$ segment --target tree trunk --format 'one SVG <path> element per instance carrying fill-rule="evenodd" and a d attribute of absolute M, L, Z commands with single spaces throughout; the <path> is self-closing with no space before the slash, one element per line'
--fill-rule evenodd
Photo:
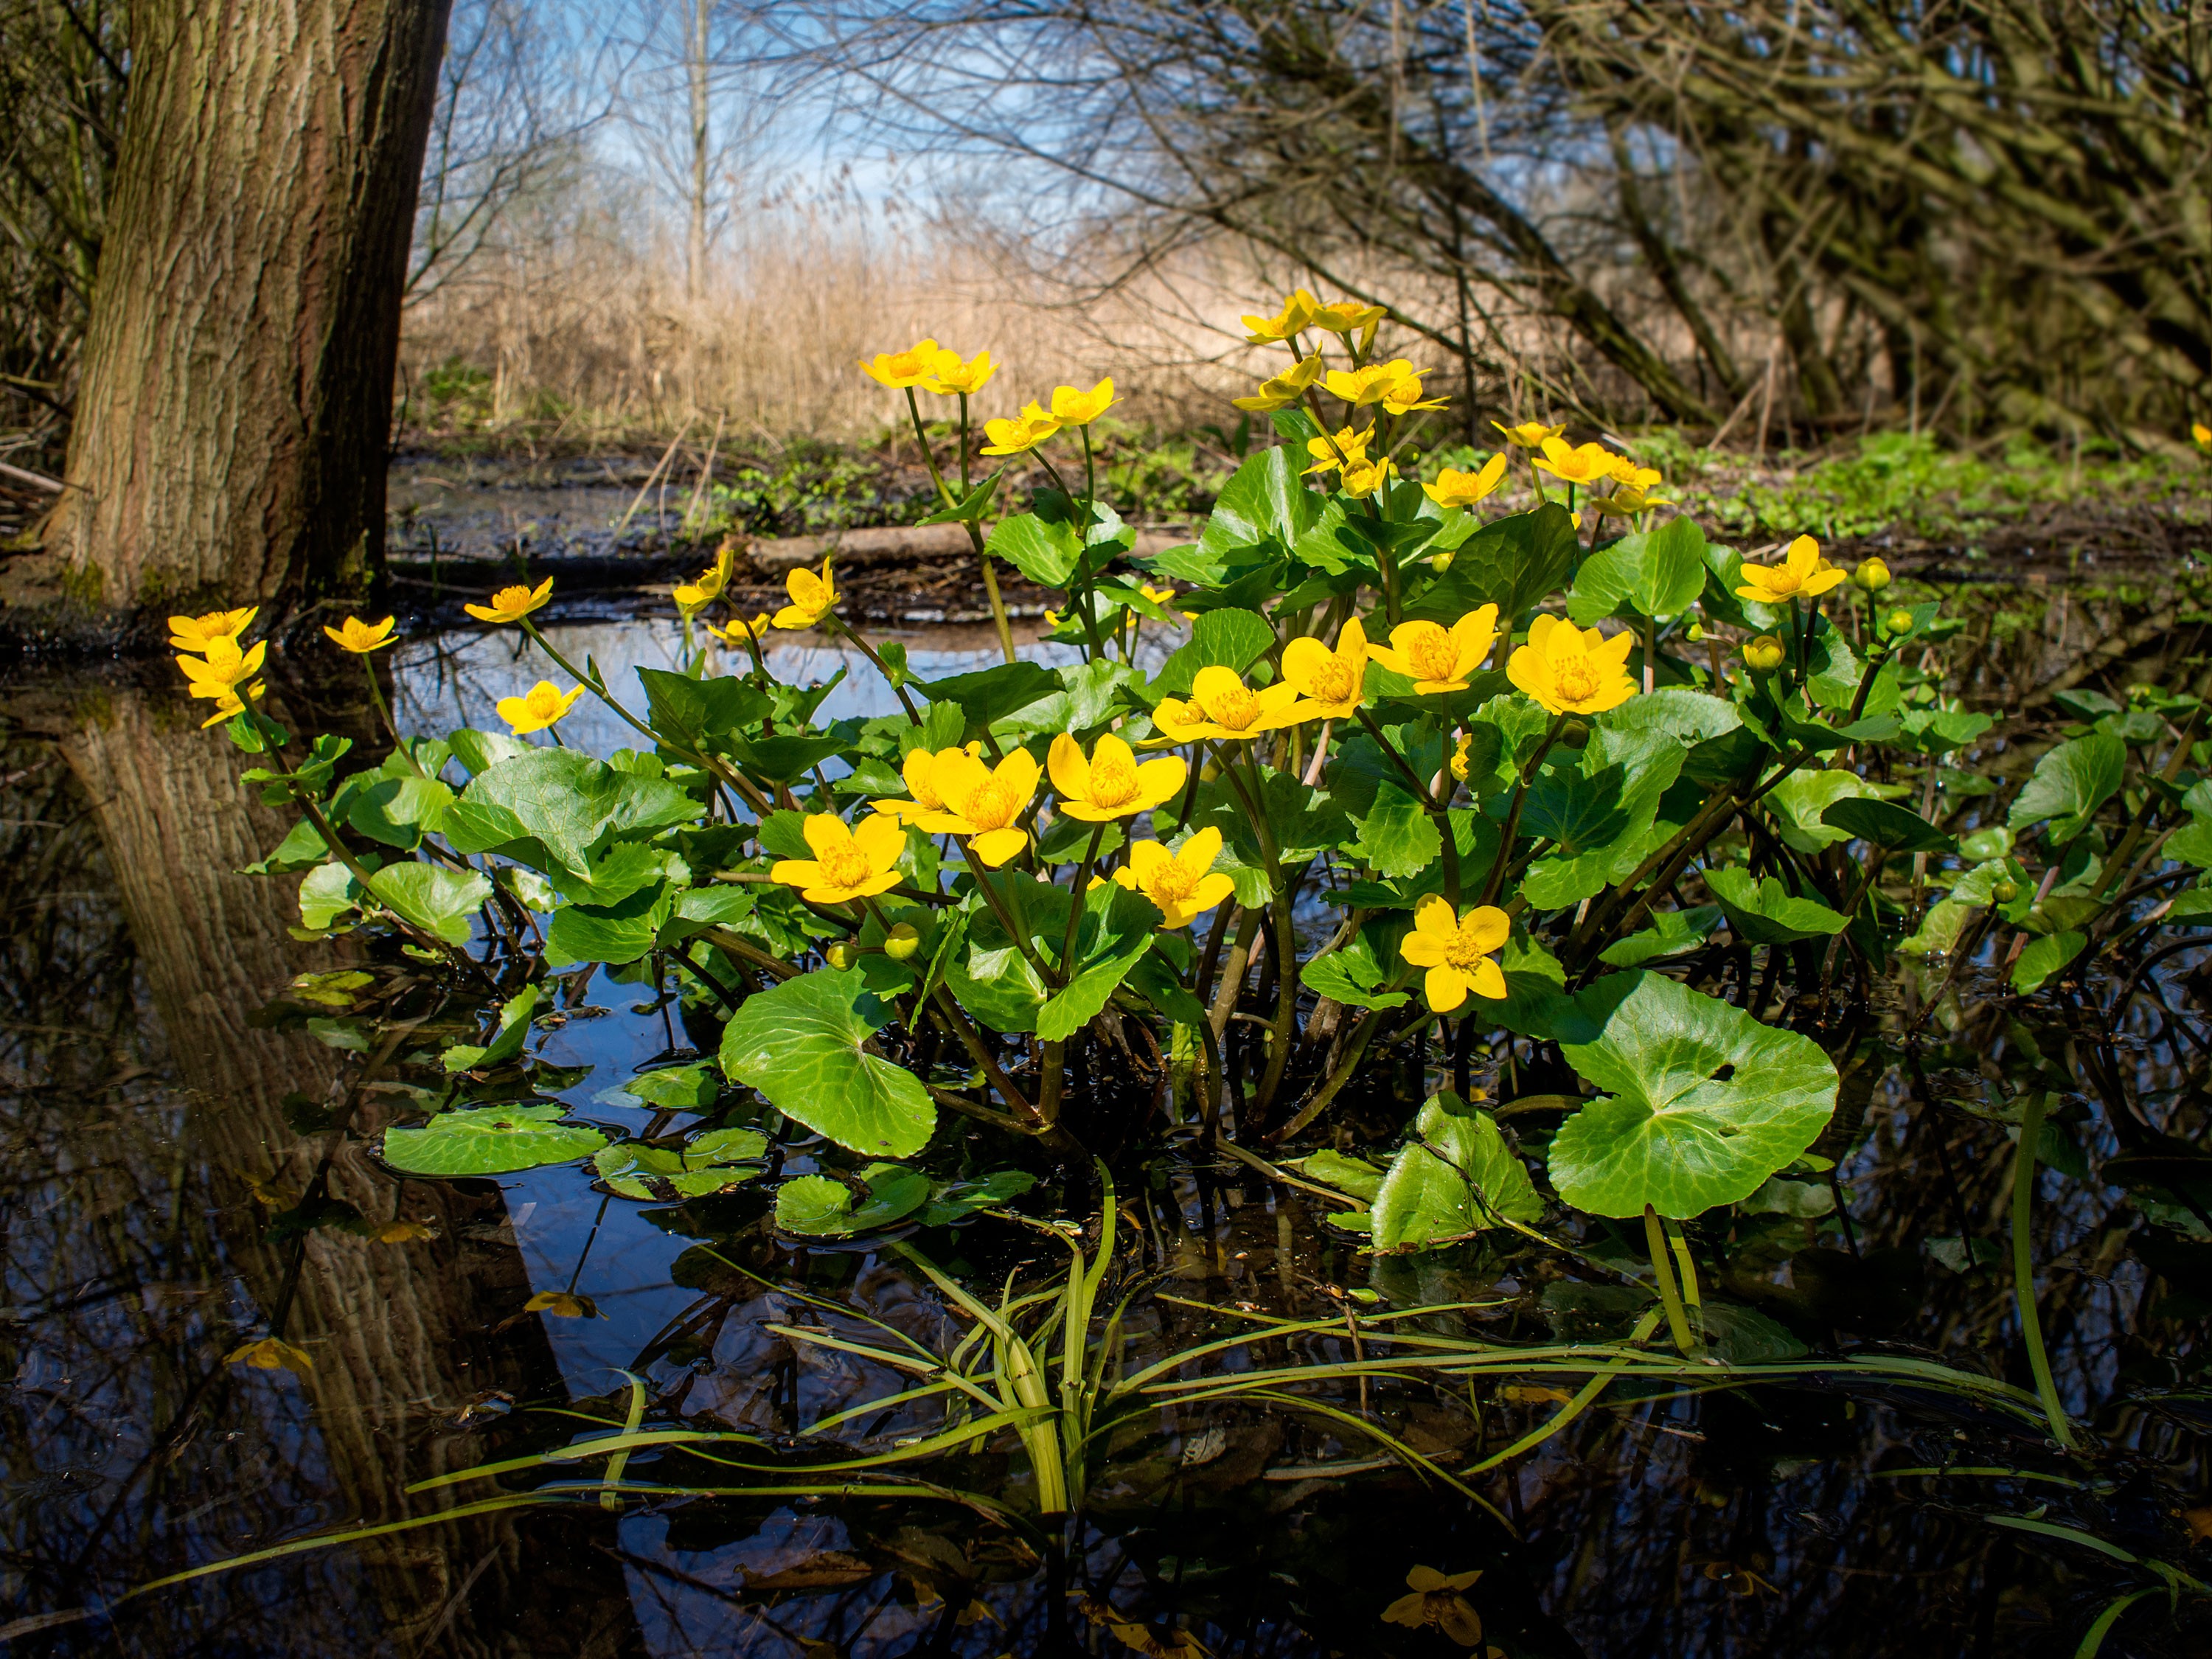
<path fill-rule="evenodd" d="M 98 273 L 63 505 L 48 534 L 79 600 L 108 607 L 291 601 L 361 588 L 380 562 L 391 388 L 412 219 L 450 0 L 167 0 L 137 10 L 131 101 Z"/>

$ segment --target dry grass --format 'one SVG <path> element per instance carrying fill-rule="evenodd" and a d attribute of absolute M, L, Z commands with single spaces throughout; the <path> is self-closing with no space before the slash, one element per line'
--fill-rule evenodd
<path fill-rule="evenodd" d="M 899 400 L 859 374 L 854 360 L 930 335 L 965 353 L 988 348 L 1002 367 L 979 403 L 978 417 L 1006 414 L 1056 385 L 1114 375 L 1129 418 L 1172 427 L 1222 419 L 1225 395 L 1245 388 L 1249 356 L 1235 319 L 1261 285 L 1224 275 L 1225 262 L 1197 261 L 1079 303 L 1070 286 L 1041 276 L 1014 250 L 977 242 L 938 225 L 901 224 L 898 216 L 768 212 L 727 236 L 702 295 L 687 295 L 680 245 L 664 234 L 635 232 L 632 216 L 601 208 L 528 222 L 407 311 L 402 357 L 408 423 L 421 428 L 576 443 L 636 441 L 723 419 L 733 441 L 871 437 L 902 413 Z"/>

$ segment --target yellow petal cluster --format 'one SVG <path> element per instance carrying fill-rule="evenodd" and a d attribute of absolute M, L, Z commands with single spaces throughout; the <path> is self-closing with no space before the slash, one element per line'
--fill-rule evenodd
<path fill-rule="evenodd" d="M 1317 307 L 1313 324 L 1325 331 L 1346 337 L 1360 331 L 1371 331 L 1387 313 L 1387 307 L 1351 301 L 1343 301 Z"/>
<path fill-rule="evenodd" d="M 1247 687 L 1235 671 L 1218 664 L 1198 670 L 1190 699 L 1164 698 L 1152 713 L 1155 727 L 1169 740 L 1178 744 L 1208 738 L 1227 741 L 1249 739 L 1309 718 L 1293 707 L 1300 701 L 1297 688 L 1285 679 L 1256 691 Z"/>
<path fill-rule="evenodd" d="M 1288 340 L 1312 326 L 1321 308 L 1316 296 L 1302 287 L 1286 296 L 1278 314 L 1272 318 L 1249 314 L 1243 316 L 1248 343 L 1266 344 Z"/>
<path fill-rule="evenodd" d="M 878 354 L 872 359 L 860 360 L 859 366 L 873 380 L 890 389 L 904 389 L 921 385 L 936 373 L 941 348 L 933 338 L 925 337 L 904 351 Z"/>
<path fill-rule="evenodd" d="M 1103 379 L 1087 391 L 1065 385 L 1055 387 L 1050 398 L 1050 414 L 1054 422 L 1060 427 L 1080 427 L 1091 423 L 1117 401 L 1111 376 Z"/>
<path fill-rule="evenodd" d="M 835 585 L 830 560 L 826 557 L 819 574 L 801 566 L 787 573 L 786 586 L 789 603 L 774 614 L 770 624 L 776 629 L 792 630 L 812 627 L 836 607 L 841 597 Z"/>
<path fill-rule="evenodd" d="M 964 362 L 957 351 L 940 348 L 935 355 L 931 373 L 919 383 L 922 389 L 942 396 L 972 395 L 982 390 L 997 371 L 988 349 Z"/>
<path fill-rule="evenodd" d="M 1541 454 L 1533 465 L 1568 484 L 1587 485 L 1610 477 L 1618 457 L 1602 445 L 1594 442 L 1571 447 L 1555 434 L 1540 440 Z"/>
<path fill-rule="evenodd" d="M 910 799 L 878 799 L 871 803 L 876 811 L 893 816 L 902 823 L 919 823 L 926 817 L 951 811 L 939 780 L 940 771 L 948 783 L 955 775 L 952 769 L 957 762 L 975 760 L 982 747 L 979 740 L 962 747 L 951 747 L 933 752 L 921 747 L 910 750 L 903 758 L 902 770 Z"/>
<path fill-rule="evenodd" d="M 967 837 L 969 852 L 986 865 L 995 868 L 1018 854 L 1028 845 L 1028 833 L 1018 826 L 1036 793 L 1042 773 L 1036 760 L 1026 750 L 1015 748 L 992 769 L 976 756 L 960 750 L 940 751 L 934 759 L 930 781 L 945 810 L 918 816 L 917 825 L 930 834 L 950 833 Z"/>
<path fill-rule="evenodd" d="M 178 650 L 202 653 L 216 640 L 228 639 L 235 641 L 258 611 L 257 606 L 227 611 L 213 612 L 196 617 L 173 615 L 168 619 L 170 645 Z"/>
<path fill-rule="evenodd" d="M 1743 565 L 1741 572 L 1744 585 L 1735 590 L 1739 597 L 1773 605 L 1787 605 L 1798 597 L 1816 598 L 1844 582 L 1847 574 L 1830 563 L 1821 556 L 1817 540 L 1802 534 L 1790 544 L 1782 563 L 1775 566 Z"/>
<path fill-rule="evenodd" d="M 1564 424 L 1547 426 L 1540 422 L 1528 421 L 1510 427 L 1494 421 L 1492 425 L 1516 447 L 1531 451 L 1540 450 L 1547 441 L 1559 439 L 1565 430 Z"/>
<path fill-rule="evenodd" d="M 769 871 L 771 880 L 800 889 L 803 898 L 819 904 L 840 903 L 882 893 L 898 884 L 897 861 L 905 846 L 905 831 L 895 817 L 879 815 L 865 818 L 855 830 L 833 812 L 808 814 L 801 829 L 813 860 L 779 860 Z"/>
<path fill-rule="evenodd" d="M 1307 450 L 1316 463 L 1306 470 L 1305 477 L 1323 474 L 1367 462 L 1367 450 L 1376 434 L 1373 426 L 1358 433 L 1347 425 L 1331 437 L 1316 437 L 1307 441 Z"/>
<path fill-rule="evenodd" d="M 1492 455 L 1480 470 L 1472 473 L 1443 467 L 1433 483 L 1425 483 L 1422 488 L 1430 499 L 1443 508 L 1470 507 L 1494 491 L 1503 479 L 1507 466 L 1507 456 L 1502 451 Z"/>
<path fill-rule="evenodd" d="M 1116 884 L 1148 899 L 1162 911 L 1164 928 L 1180 929 L 1231 895 L 1235 885 L 1230 875 L 1211 871 L 1224 843 L 1220 830 L 1210 826 L 1194 831 L 1174 853 L 1158 841 L 1135 842 L 1130 847 L 1128 864 L 1113 872 Z"/>
<path fill-rule="evenodd" d="M 1232 399 L 1233 406 L 1249 412 L 1271 413 L 1297 403 L 1322 373 L 1322 359 L 1317 352 L 1300 361 L 1291 369 L 1262 381 L 1253 395 Z"/>
<path fill-rule="evenodd" d="M 710 623 L 705 624 L 708 634 L 728 646 L 742 646 L 746 640 L 758 641 L 773 625 L 771 613 L 763 611 L 757 613 L 751 619 L 733 618 L 725 627 Z"/>
<path fill-rule="evenodd" d="M 723 594 L 733 569 L 734 549 L 726 544 L 718 550 L 714 564 L 703 570 L 693 582 L 674 586 L 672 597 L 684 617 L 688 621 Z"/>
<path fill-rule="evenodd" d="M 1056 735 L 1048 752 L 1047 769 L 1054 787 L 1061 799 L 1060 812 L 1084 822 L 1100 823 L 1135 816 L 1167 802 L 1182 788 L 1188 776 L 1188 763 L 1179 756 L 1159 757 L 1139 763 L 1127 742 L 1111 732 L 1101 735 L 1087 759 L 1072 734 Z"/>
<path fill-rule="evenodd" d="M 549 576 L 534 589 L 519 584 L 497 590 L 488 605 L 464 605 L 465 612 L 476 619 L 497 625 L 512 623 L 543 607 L 549 601 L 553 581 Z"/>
<path fill-rule="evenodd" d="M 523 694 L 500 699 L 495 705 L 498 714 L 518 737 L 550 728 L 566 715 L 586 690 L 580 684 L 563 695 L 551 682 L 541 680 Z"/>
<path fill-rule="evenodd" d="M 1489 653 L 1497 637 L 1498 606 L 1490 603 L 1464 615 L 1449 628 L 1432 621 L 1404 622 L 1392 629 L 1389 647 L 1369 645 L 1369 657 L 1387 670 L 1412 679 L 1415 694 L 1444 693 L 1464 690 Z"/>
<path fill-rule="evenodd" d="M 980 453 L 988 456 L 1006 456 L 1023 453 L 1053 437 L 1060 428 L 1060 422 L 1033 400 L 1015 418 L 987 420 L 984 432 L 988 441 Z"/>
<path fill-rule="evenodd" d="M 1282 678 L 1306 700 L 1297 707 L 1299 719 L 1346 719 L 1355 714 L 1362 702 L 1364 672 L 1370 652 L 1362 623 L 1356 617 L 1346 621 L 1334 649 L 1308 635 L 1290 640 L 1282 653 Z"/>
<path fill-rule="evenodd" d="M 339 628 L 325 626 L 323 630 L 326 636 L 341 649 L 355 654 L 367 654 L 392 643 L 396 618 L 389 616 L 380 622 L 371 623 L 349 614 Z"/>
<path fill-rule="evenodd" d="M 1582 630 L 1564 618 L 1545 612 L 1533 619 L 1527 644 L 1514 650 L 1506 665 L 1510 681 L 1552 714 L 1597 714 L 1620 705 L 1640 689 L 1624 667 L 1635 640 L 1626 629 L 1608 639 L 1595 628 Z"/>
<path fill-rule="evenodd" d="M 1425 968 L 1424 994 L 1431 1011 L 1443 1014 L 1459 1007 L 1469 993 L 1494 1000 L 1508 994 L 1502 970 L 1492 957 L 1508 938 L 1511 926 L 1505 912 L 1493 906 L 1480 906 L 1460 916 L 1443 896 L 1430 896 L 1417 907 L 1413 928 L 1401 942 L 1401 953 L 1407 965 Z"/>

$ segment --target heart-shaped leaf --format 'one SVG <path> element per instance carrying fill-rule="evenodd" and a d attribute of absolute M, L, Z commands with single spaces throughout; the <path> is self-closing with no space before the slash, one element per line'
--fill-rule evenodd
<path fill-rule="evenodd" d="M 1493 1119 L 1445 1091 L 1425 1103 L 1415 1121 L 1413 1137 L 1397 1156 L 1375 1195 L 1372 1205 L 1374 1247 L 1378 1252 L 1416 1249 L 1500 1226 L 1502 1217 L 1531 1224 L 1542 1215 L 1543 1204 L 1519 1158 L 1505 1143 Z"/>
<path fill-rule="evenodd" d="M 531 1020 L 541 996 L 540 987 L 532 984 L 506 1002 L 501 1009 L 495 1034 L 488 1045 L 453 1045 L 443 1051 L 442 1062 L 447 1072 L 455 1073 L 498 1065 L 520 1054 L 531 1027 Z"/>
<path fill-rule="evenodd" d="M 905 1165 L 881 1162 L 869 1164 L 860 1177 L 865 1196 L 834 1177 L 822 1175 L 801 1176 L 784 1183 L 776 1193 L 775 1221 L 780 1230 L 804 1236 L 841 1237 L 875 1231 L 896 1223 L 922 1207 L 931 1198 L 931 1184 L 927 1176 Z"/>
<path fill-rule="evenodd" d="M 608 1144 L 606 1136 L 597 1129 L 560 1122 L 568 1108 L 558 1103 L 499 1105 L 444 1112 L 421 1127 L 393 1128 L 385 1134 L 382 1157 L 389 1166 L 410 1175 L 459 1177 L 508 1173 L 568 1162 L 592 1154 Z"/>
<path fill-rule="evenodd" d="M 416 862 L 402 862 L 373 872 L 368 882 L 377 899 L 398 918 L 449 944 L 459 945 L 469 943 L 472 917 L 491 895 L 490 881 L 477 871 L 456 871 Z"/>
<path fill-rule="evenodd" d="M 1741 1011 L 1650 971 L 1638 971 L 1601 978 L 1574 998 L 1578 1030 L 1561 1050 L 1577 1073 L 1604 1092 L 1565 1121 L 1547 1154 L 1552 1182 L 1566 1202 L 1592 1213 L 1627 1218 L 1651 1206 L 1663 1216 L 1685 1219 L 1744 1198 L 1809 1147 L 1833 1114 L 1838 1082 L 1836 1069 L 1819 1047 L 1802 1036 L 1761 1024 Z"/>
<path fill-rule="evenodd" d="M 1890 802 L 1849 796 L 1822 810 L 1821 823 L 1845 830 L 1852 836 L 1893 852 L 1950 854 L 1956 851 L 1954 841 L 1914 811 Z"/>
<path fill-rule="evenodd" d="M 758 1176 L 760 1169 L 728 1167 L 763 1158 L 768 1141 L 762 1133 L 747 1127 L 710 1130 L 678 1148 L 665 1148 L 638 1142 L 605 1146 L 594 1155 L 593 1163 L 600 1179 L 617 1194 L 638 1200 L 674 1202 L 732 1188 Z"/>
<path fill-rule="evenodd" d="M 2065 844 L 2081 833 L 2103 803 L 2119 789 L 2124 773 L 2127 749 L 2121 738 L 2094 733 L 2059 744 L 2041 757 L 2010 811 L 2007 823 L 2015 832 L 2048 819 L 2047 839 L 2053 847 Z"/>
<path fill-rule="evenodd" d="M 1748 872 L 1735 866 L 1719 866 L 1705 872 L 1705 880 L 1740 939 L 1750 943 L 1782 945 L 1836 934 L 1846 925 L 1846 918 L 1816 901 L 1796 896 L 1775 876 L 1754 880 Z"/>
<path fill-rule="evenodd" d="M 722 1069 L 732 1080 L 752 1087 L 783 1114 L 857 1152 L 908 1156 L 921 1150 L 935 1127 L 935 1109 L 925 1087 L 913 1074 L 861 1047 L 892 1012 L 871 994 L 857 969 L 830 969 L 803 975 L 747 998 L 725 1028 L 720 1050 Z"/>

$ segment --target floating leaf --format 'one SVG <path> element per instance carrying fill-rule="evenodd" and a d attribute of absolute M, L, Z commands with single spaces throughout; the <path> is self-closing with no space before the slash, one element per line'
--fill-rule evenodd
<path fill-rule="evenodd" d="M 642 1104 L 676 1111 L 702 1112 L 710 1109 L 720 1098 L 722 1081 L 714 1063 L 702 1060 L 682 1066 L 664 1067 L 637 1073 L 621 1085 L 601 1091 L 594 1098 L 599 1103 L 627 1107 Z"/>
<path fill-rule="evenodd" d="M 857 969 L 827 969 L 801 975 L 747 998 L 725 1028 L 720 1051 L 721 1068 L 731 1079 L 754 1088 L 781 1113 L 856 1152 L 908 1156 L 921 1150 L 933 1129 L 937 1114 L 926 1088 L 911 1073 L 863 1049 L 863 1045 L 892 1013 L 870 990 Z"/>
<path fill-rule="evenodd" d="M 804 1175 L 784 1183 L 776 1192 L 775 1223 L 781 1231 L 806 1236 L 840 1237 L 875 1231 L 896 1223 L 922 1207 L 931 1198 L 931 1184 L 926 1174 L 891 1162 L 869 1164 L 859 1178 L 864 1197 L 844 1182 L 826 1175 Z"/>
<path fill-rule="evenodd" d="M 758 1169 L 733 1169 L 726 1166 L 763 1158 L 767 1149 L 766 1137 L 755 1129 L 729 1128 L 708 1131 L 676 1150 L 634 1142 L 609 1146 L 594 1154 L 593 1164 L 601 1179 L 618 1195 L 636 1200 L 673 1202 L 731 1189 L 758 1176 Z"/>
<path fill-rule="evenodd" d="M 1740 1201 L 1811 1146 L 1834 1111 L 1838 1079 L 1835 1068 L 1818 1046 L 1802 1036 L 1763 1025 L 1742 1012 L 1653 972 L 1638 971 L 1601 978 L 1573 999 L 1581 1030 L 1561 1050 L 1576 1072 L 1605 1093 L 1565 1119 L 1547 1154 L 1553 1183 L 1565 1201 L 1593 1214 L 1633 1218 L 1650 1205 L 1663 1216 L 1688 1219 L 1716 1206 Z"/>
<path fill-rule="evenodd" d="M 507 1104 L 444 1112 L 421 1127 L 392 1128 L 386 1133 L 382 1154 L 385 1163 L 405 1174 L 457 1177 L 508 1173 L 568 1162 L 594 1153 L 607 1144 L 607 1137 L 596 1128 L 560 1122 L 568 1109 L 559 1103 Z"/>
<path fill-rule="evenodd" d="M 999 1170 L 977 1178 L 936 1184 L 918 1218 L 922 1225 L 935 1226 L 950 1224 L 989 1208 L 999 1208 L 1036 1186 L 1036 1176 L 1021 1170 Z"/>
<path fill-rule="evenodd" d="M 1500 1217 L 1533 1224 L 1544 1210 L 1529 1176 L 1492 1118 L 1445 1091 L 1425 1103 L 1415 1121 L 1413 1139 L 1400 1152 L 1372 1200 L 1373 1239 L 1377 1251 L 1415 1249 L 1502 1225 Z"/>
<path fill-rule="evenodd" d="M 1288 1163 L 1286 1166 L 1319 1182 L 1359 1199 L 1372 1201 L 1382 1184 L 1387 1171 L 1365 1159 L 1326 1149 Z"/>

